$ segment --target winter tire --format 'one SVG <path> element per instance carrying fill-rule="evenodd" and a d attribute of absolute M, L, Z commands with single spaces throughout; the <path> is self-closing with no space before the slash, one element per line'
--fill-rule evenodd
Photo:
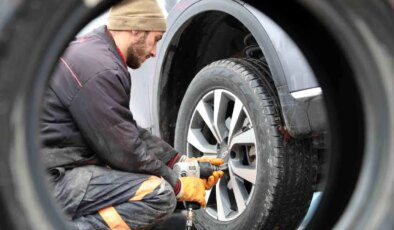
<path fill-rule="evenodd" d="M 181 105 L 177 121 L 175 136 L 175 146 L 179 151 L 187 153 L 191 157 L 207 156 L 224 158 L 229 165 L 229 169 L 225 175 L 213 189 L 207 192 L 207 208 L 197 212 L 195 225 L 199 229 L 295 229 L 307 211 L 312 195 L 312 168 L 310 144 L 308 140 L 296 140 L 289 137 L 284 129 L 276 93 L 265 64 L 259 61 L 248 59 L 228 59 L 215 62 L 202 69 L 193 80 L 188 88 Z"/>

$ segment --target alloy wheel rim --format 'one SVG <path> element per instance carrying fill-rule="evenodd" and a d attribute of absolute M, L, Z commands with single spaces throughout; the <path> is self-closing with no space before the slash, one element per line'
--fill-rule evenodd
<path fill-rule="evenodd" d="M 228 221 L 237 218 L 246 208 L 253 194 L 256 181 L 258 158 L 255 132 L 254 127 L 247 110 L 241 100 L 231 92 L 223 89 L 216 89 L 205 94 L 194 109 L 192 117 L 189 125 L 187 137 L 187 152 L 189 157 L 219 157 L 224 158 L 229 167 L 225 174 L 215 186 L 214 188 L 206 191 L 207 206 L 205 210 L 210 216 L 220 221 Z"/>

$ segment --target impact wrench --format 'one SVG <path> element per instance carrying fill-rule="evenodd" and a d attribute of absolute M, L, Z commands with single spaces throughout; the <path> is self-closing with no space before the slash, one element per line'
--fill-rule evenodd
<path fill-rule="evenodd" d="M 214 171 L 224 170 L 228 169 L 228 165 L 224 164 L 220 166 L 215 166 L 208 162 L 190 161 L 192 162 L 179 162 L 174 165 L 173 170 L 181 177 L 195 177 L 203 179 L 208 179 L 209 175 L 210 177 Z M 186 225 L 186 229 L 189 230 L 192 228 L 193 218 L 193 210 L 199 209 L 200 205 L 196 202 L 184 202 L 187 210 Z"/>

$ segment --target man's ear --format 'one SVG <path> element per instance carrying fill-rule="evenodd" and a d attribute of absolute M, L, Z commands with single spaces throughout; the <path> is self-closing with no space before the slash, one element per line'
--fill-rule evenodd
<path fill-rule="evenodd" d="M 129 34 L 131 35 L 131 38 L 133 42 L 136 42 L 141 40 L 144 39 L 143 36 L 143 31 L 137 31 L 131 30 Z"/>
<path fill-rule="evenodd" d="M 135 30 L 137 31 L 132 31 L 132 35 L 138 38 L 143 38 L 144 40 L 147 36 L 149 32 L 147 31 L 141 31 Z"/>

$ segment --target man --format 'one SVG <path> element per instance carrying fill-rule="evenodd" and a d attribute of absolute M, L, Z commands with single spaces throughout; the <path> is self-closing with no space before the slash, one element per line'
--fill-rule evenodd
<path fill-rule="evenodd" d="M 223 159 L 199 159 L 183 157 L 169 145 L 138 126 L 134 120 L 129 108 L 131 81 L 127 67 L 138 68 L 147 58 L 156 56 L 156 45 L 165 30 L 165 20 L 155 0 L 126 0 L 111 9 L 107 25 L 97 29 L 91 33 L 72 42 L 60 60 L 57 68 L 53 75 L 45 97 L 45 103 L 41 125 L 42 149 L 43 161 L 48 169 L 55 196 L 71 224 L 80 229 L 140 229 L 149 228 L 170 215 L 176 206 L 176 201 L 195 201 L 205 207 L 205 189 L 210 189 L 222 175 L 221 171 L 216 172 L 207 180 L 185 177 L 179 178 L 171 168 L 177 161 L 208 161 L 217 165 L 223 163 Z"/>

